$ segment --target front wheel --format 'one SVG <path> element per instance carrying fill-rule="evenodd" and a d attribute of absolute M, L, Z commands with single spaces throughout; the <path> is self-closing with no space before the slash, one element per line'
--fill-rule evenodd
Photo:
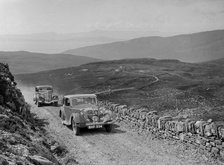
<path fill-rule="evenodd" d="M 113 128 L 113 125 L 111 124 L 107 125 L 105 125 L 106 132 L 109 132 L 107 133 L 112 132 Z"/>
<path fill-rule="evenodd" d="M 80 135 L 80 129 L 77 125 L 73 119 L 72 120 L 72 128 L 73 132 L 76 136 L 79 135 Z"/>

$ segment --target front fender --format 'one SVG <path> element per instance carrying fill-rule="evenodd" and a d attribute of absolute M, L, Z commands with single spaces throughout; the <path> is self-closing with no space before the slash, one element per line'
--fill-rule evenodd
<path fill-rule="evenodd" d="M 75 122 L 76 123 L 80 123 L 78 124 L 83 123 L 85 123 L 85 119 L 83 115 L 79 113 L 74 113 L 71 115 L 70 122 L 71 124 L 72 118 Z"/>

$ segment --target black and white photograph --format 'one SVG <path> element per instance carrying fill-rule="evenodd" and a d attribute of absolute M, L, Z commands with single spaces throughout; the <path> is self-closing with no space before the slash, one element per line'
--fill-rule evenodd
<path fill-rule="evenodd" d="M 224 165 L 224 0 L 219 0 L 0 0 L 0 165 Z"/>

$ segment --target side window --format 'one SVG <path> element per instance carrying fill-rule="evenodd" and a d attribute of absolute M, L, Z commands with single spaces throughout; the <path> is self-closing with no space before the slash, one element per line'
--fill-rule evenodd
<path fill-rule="evenodd" d="M 68 98 L 65 98 L 65 104 L 66 106 L 70 106 L 70 102 Z"/>

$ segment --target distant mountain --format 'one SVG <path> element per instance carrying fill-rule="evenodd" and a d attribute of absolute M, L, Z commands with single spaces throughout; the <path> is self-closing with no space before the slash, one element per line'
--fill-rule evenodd
<path fill-rule="evenodd" d="M 224 57 L 224 30 L 217 30 L 213 31 L 203 32 L 191 34 L 180 35 L 169 37 L 145 37 L 133 39 L 132 40 L 116 42 L 85 47 L 74 49 L 69 50 L 64 52 L 65 53 L 91 57 L 109 60 L 115 59 L 132 58 L 144 58 L 171 59 L 177 59 L 186 62 L 200 62 L 218 59 Z"/>
<path fill-rule="evenodd" d="M 168 33 L 157 31 L 149 31 L 145 30 L 141 31 L 112 31 L 100 30 L 96 30 L 94 31 L 79 33 L 75 34 L 81 36 L 89 36 L 89 37 L 103 36 L 107 38 L 112 38 L 121 40 L 125 40 L 137 38 L 141 37 L 152 36 L 170 36 L 176 34 L 181 34 L 180 32 L 172 33 Z"/>
<path fill-rule="evenodd" d="M 25 73 L 30 73 L 49 70 L 61 68 L 76 66 L 87 63 L 93 62 L 100 61 L 99 59 L 81 56 L 78 56 L 66 54 L 47 54 L 30 52 L 22 51 L 19 51 L 15 52 L 0 52 L 0 62 L 8 63 L 10 67 L 10 69 L 14 74 Z"/>
<path fill-rule="evenodd" d="M 111 38 L 106 36 L 98 35 L 93 35 L 90 33 L 71 33 L 66 34 L 50 33 L 37 33 L 39 34 L 35 34 L 13 35 L 0 35 L 0 50 L 5 51 L 18 51 L 22 50 L 35 52 L 50 53 L 56 53 L 64 51 L 72 48 L 76 48 L 97 44 L 107 43 L 116 41 L 120 41 L 122 39 Z"/>
<path fill-rule="evenodd" d="M 140 37 L 156 35 L 163 36 L 167 36 L 167 34 L 162 32 L 154 31 L 110 31 L 97 30 L 88 32 L 70 33 L 56 33 L 52 32 L 44 33 L 24 34 L 18 35 L 14 34 L 10 35 L 0 35 L 0 51 L 18 51 L 22 50 L 34 52 L 51 53 L 56 53 L 64 51 L 71 49 L 94 45 L 98 44 L 109 43 L 117 41 L 121 41 L 135 38 Z"/>

